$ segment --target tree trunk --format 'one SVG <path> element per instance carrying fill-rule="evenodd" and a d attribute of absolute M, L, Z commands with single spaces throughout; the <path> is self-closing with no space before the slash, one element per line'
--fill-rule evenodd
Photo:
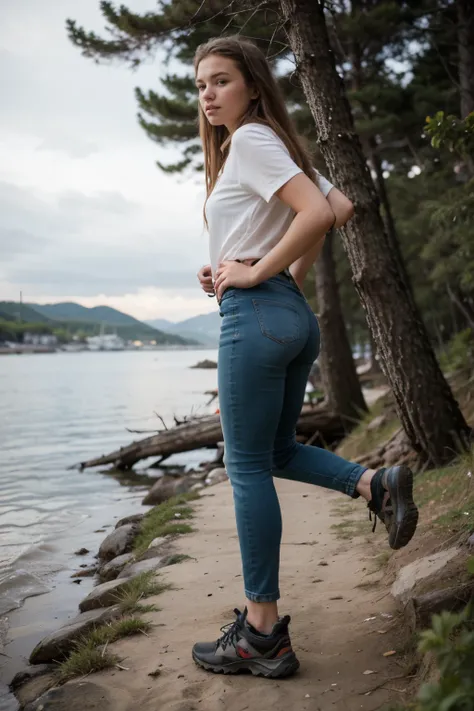
<path fill-rule="evenodd" d="M 371 374 L 382 373 L 382 369 L 380 365 L 379 359 L 377 355 L 377 349 L 375 341 L 372 332 L 369 331 L 370 342 L 371 354 L 371 361 L 370 372 Z"/>
<path fill-rule="evenodd" d="M 315 281 L 321 331 L 321 337 L 323 356 L 319 361 L 322 379 L 329 407 L 340 416 L 349 431 L 360 420 L 361 414 L 368 411 L 362 392 L 345 326 L 340 300 L 333 253 L 333 230 L 326 237 L 322 251 L 315 265 Z"/>
<path fill-rule="evenodd" d="M 344 246 L 350 261 L 355 285 L 376 343 L 382 367 L 394 393 L 399 417 L 412 445 L 428 463 L 438 466 L 451 460 L 456 452 L 469 446 L 470 430 L 441 372 L 419 313 L 400 273 L 379 213 L 377 197 L 358 137 L 354 130 L 352 118 L 342 81 L 338 75 L 329 42 L 322 3 L 312 0 L 280 0 L 300 79 L 314 119 L 319 146 L 332 178 L 355 204 L 355 216 L 341 232 Z"/>
<path fill-rule="evenodd" d="M 474 111 L 474 4 L 472 0 L 457 0 L 458 38 L 459 76 L 461 99 L 461 118 L 465 118 L 469 114 Z"/>
<path fill-rule="evenodd" d="M 460 88 L 461 109 L 461 118 L 464 118 L 474 111 L 474 7 L 473 0 L 457 0 L 456 4 L 457 10 L 458 61 L 458 68 Z M 466 164 L 471 176 L 474 176 L 474 160 L 472 156 L 466 156 Z"/>
<path fill-rule="evenodd" d="M 407 289 L 412 293 L 412 286 L 406 269 L 394 220 L 383 174 L 382 162 L 377 152 L 377 145 L 374 137 L 370 136 L 368 140 L 368 151 L 369 161 L 376 176 L 375 184 L 379 199 L 384 211 L 385 221 L 385 227 L 391 250 L 396 259 L 399 272 Z"/>

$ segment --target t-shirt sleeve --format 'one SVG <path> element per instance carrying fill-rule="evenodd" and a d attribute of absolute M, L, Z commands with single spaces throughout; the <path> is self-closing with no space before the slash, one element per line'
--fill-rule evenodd
<path fill-rule="evenodd" d="M 324 196 L 326 198 L 330 191 L 334 186 L 332 183 L 323 176 L 315 169 L 314 169 L 317 176 L 317 183 L 319 188 Z"/>
<path fill-rule="evenodd" d="M 240 184 L 246 186 L 253 192 L 259 195 L 267 202 L 273 197 L 274 193 L 293 177 L 299 173 L 303 172 L 292 159 L 285 145 L 272 129 L 266 126 L 257 124 L 248 124 L 238 128 L 232 138 L 232 145 L 231 149 L 235 154 L 239 180 Z"/>

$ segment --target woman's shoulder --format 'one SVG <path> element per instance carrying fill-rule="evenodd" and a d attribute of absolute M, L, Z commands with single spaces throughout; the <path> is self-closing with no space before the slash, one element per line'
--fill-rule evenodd
<path fill-rule="evenodd" d="M 249 122 L 236 129 L 232 136 L 232 144 L 237 145 L 252 144 L 264 140 L 271 141 L 275 143 L 281 143 L 282 141 L 273 129 L 269 125 L 255 122 Z"/>

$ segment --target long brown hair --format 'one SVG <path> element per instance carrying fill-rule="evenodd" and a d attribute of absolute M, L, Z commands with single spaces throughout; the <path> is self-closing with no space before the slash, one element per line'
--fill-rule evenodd
<path fill-rule="evenodd" d="M 269 64 L 263 52 L 252 42 L 236 36 L 214 38 L 198 47 L 194 59 L 194 70 L 196 76 L 199 64 L 203 59 L 213 54 L 232 59 L 242 74 L 247 85 L 255 87 L 258 93 L 258 98 L 250 102 L 247 112 L 242 118 L 239 126 L 252 122 L 267 125 L 275 131 L 287 148 L 293 160 L 314 183 L 316 179 L 309 153 L 297 133 L 287 110 L 282 93 L 273 75 Z M 199 130 L 203 149 L 206 186 L 206 200 L 204 206 L 204 219 L 206 224 L 205 206 L 227 157 L 230 143 L 230 134 L 225 126 L 212 126 L 208 121 L 199 103 Z"/>

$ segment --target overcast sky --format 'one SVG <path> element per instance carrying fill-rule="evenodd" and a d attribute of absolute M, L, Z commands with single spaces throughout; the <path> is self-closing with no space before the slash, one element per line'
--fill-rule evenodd
<path fill-rule="evenodd" d="M 188 180 L 164 175 L 155 165 L 156 158 L 166 162 L 178 156 L 153 144 L 137 124 L 133 87 L 151 88 L 158 87 L 159 61 L 133 73 L 124 65 L 100 66 L 87 59 L 66 39 L 65 20 L 69 16 L 88 29 L 103 30 L 98 0 L 17 0 L 3 4 L 0 31 L 0 256 L 0 300 L 18 300 L 21 289 L 24 301 L 44 303 L 75 301 L 87 306 L 107 304 L 141 319 L 163 317 L 175 321 L 212 310 L 213 306 L 197 286 L 196 271 L 207 259 L 207 240 L 202 228 L 203 186 L 199 177 Z M 153 0 L 130 0 L 129 7 L 137 12 L 154 8 Z"/>

